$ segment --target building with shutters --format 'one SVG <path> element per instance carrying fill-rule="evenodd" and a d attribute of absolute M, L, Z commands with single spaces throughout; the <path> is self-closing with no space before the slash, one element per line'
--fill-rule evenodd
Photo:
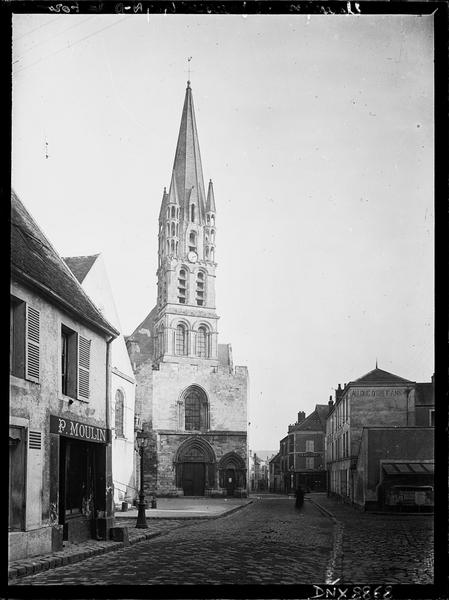
<path fill-rule="evenodd" d="M 121 333 L 111 344 L 110 364 L 111 368 L 111 421 L 112 443 L 112 467 L 114 491 L 114 502 L 119 508 L 123 501 L 132 502 L 136 495 L 136 484 L 135 469 L 136 465 L 134 445 L 135 431 L 135 378 L 124 338 Z M 87 256 L 65 257 L 64 260 L 86 292 L 109 322 L 113 324 L 117 330 L 121 331 L 121 326 L 115 303 L 104 260 L 101 254 Z"/>
<path fill-rule="evenodd" d="M 434 402 L 433 379 L 428 383 L 416 383 L 380 369 L 376 366 L 374 370 L 336 390 L 334 400 L 329 400 L 329 411 L 326 422 L 326 463 L 329 493 L 364 510 L 414 507 L 415 498 L 420 506 L 431 508 L 433 504 L 434 440 L 433 416 Z"/>
<path fill-rule="evenodd" d="M 231 345 L 218 343 L 218 318 L 215 299 L 217 229 L 218 221 L 212 180 L 205 191 L 191 86 L 188 81 L 170 185 L 168 191 L 164 188 L 159 217 L 157 288 L 157 304 L 128 339 L 128 348 L 137 379 L 136 410 L 151 441 L 145 455 L 145 490 L 147 494 L 199 496 L 208 495 L 245 495 L 247 491 L 247 398 L 248 376 L 246 367 L 233 365 Z"/>
<path fill-rule="evenodd" d="M 9 442 L 9 554 L 11 560 L 51 552 L 61 548 L 63 540 L 78 541 L 89 538 L 106 538 L 109 528 L 113 523 L 113 509 L 111 456 L 110 373 L 110 343 L 119 333 L 101 314 L 16 195 L 12 192 L 11 229 L 10 389 Z"/>
<path fill-rule="evenodd" d="M 306 416 L 304 411 L 299 411 L 296 423 L 289 425 L 287 435 L 280 442 L 279 462 L 280 474 L 280 490 L 291 493 L 300 486 L 305 491 L 326 491 L 326 483 L 325 460 L 324 454 L 326 423 L 326 418 L 329 406 L 317 404 L 313 412 Z"/>

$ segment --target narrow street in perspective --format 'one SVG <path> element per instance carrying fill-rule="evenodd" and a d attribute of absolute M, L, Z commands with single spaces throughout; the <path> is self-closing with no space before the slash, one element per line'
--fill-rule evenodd
<path fill-rule="evenodd" d="M 75 564 L 61 567 L 35 575 L 21 578 L 11 583 L 22 585 L 78 585 L 225 584 L 308 584 L 336 580 L 347 583 L 373 582 L 386 583 L 432 583 L 432 569 L 433 518 L 429 515 L 378 515 L 359 512 L 350 507 L 328 499 L 325 494 L 309 494 L 302 509 L 295 509 L 293 499 L 284 496 L 267 494 L 253 497 L 253 503 L 225 517 L 213 520 L 195 521 L 153 539 Z M 335 515 L 336 521 L 317 507 L 316 502 Z"/>

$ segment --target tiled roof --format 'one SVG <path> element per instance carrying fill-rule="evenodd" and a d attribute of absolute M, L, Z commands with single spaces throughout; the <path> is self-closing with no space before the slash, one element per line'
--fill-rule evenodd
<path fill-rule="evenodd" d="M 81 283 L 83 282 L 86 276 L 90 270 L 96 259 L 98 258 L 99 254 L 87 256 L 69 257 L 63 257 L 63 259 L 77 279 Z"/>
<path fill-rule="evenodd" d="M 405 384 L 409 384 L 414 383 L 410 381 L 388 372 L 378 368 L 376 368 L 365 375 L 349 383 L 355 385 L 372 385 Z"/>
<path fill-rule="evenodd" d="M 38 226 L 13 190 L 11 196 L 11 274 L 38 289 L 70 313 L 75 314 L 78 318 L 103 331 L 115 336 L 119 333 L 103 316 L 84 291 L 75 277 Z"/>

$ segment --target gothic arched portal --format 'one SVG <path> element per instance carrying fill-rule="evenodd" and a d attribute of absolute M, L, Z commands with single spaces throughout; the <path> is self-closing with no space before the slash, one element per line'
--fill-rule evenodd
<path fill-rule="evenodd" d="M 233 496 L 236 488 L 246 488 L 246 466 L 244 460 L 235 452 L 230 452 L 222 457 L 218 465 L 219 473 L 219 483 L 220 487 L 226 489 L 227 496 Z"/>
<path fill-rule="evenodd" d="M 216 468 L 216 463 L 215 454 L 209 443 L 199 437 L 195 437 L 183 443 L 178 449 L 175 460 L 176 476 L 176 484 L 178 488 L 182 488 L 185 496 L 204 496 L 206 488 L 214 487 Z"/>

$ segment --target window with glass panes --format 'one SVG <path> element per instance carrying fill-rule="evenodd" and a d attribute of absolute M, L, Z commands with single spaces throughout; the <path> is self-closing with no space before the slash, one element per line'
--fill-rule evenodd
<path fill-rule="evenodd" d="M 204 305 L 205 291 L 205 281 L 204 274 L 201 270 L 197 275 L 196 290 L 196 299 L 197 305 L 202 306 Z"/>
<path fill-rule="evenodd" d="M 124 396 L 122 390 L 117 390 L 115 400 L 115 432 L 117 437 L 124 437 Z"/>
<path fill-rule="evenodd" d="M 187 343 L 186 345 L 187 338 L 186 328 L 182 325 L 178 325 L 176 331 L 176 355 L 187 355 Z"/>
<path fill-rule="evenodd" d="M 200 357 L 206 357 L 207 355 L 207 332 L 205 327 L 201 326 L 198 330 L 197 335 L 197 355 Z"/>
<path fill-rule="evenodd" d="M 197 430 L 201 429 L 201 399 L 196 392 L 192 391 L 188 395 L 185 400 L 185 430 Z"/>

